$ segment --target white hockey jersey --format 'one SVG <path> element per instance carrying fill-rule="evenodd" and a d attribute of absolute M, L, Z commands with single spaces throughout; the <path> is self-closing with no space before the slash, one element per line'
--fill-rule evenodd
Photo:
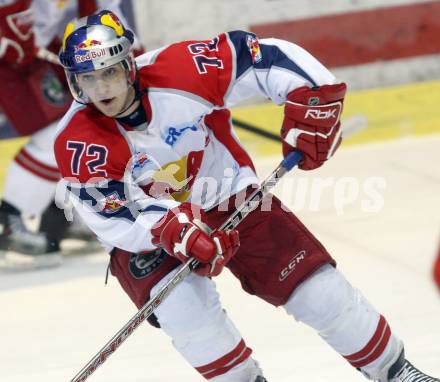
<path fill-rule="evenodd" d="M 242 30 L 222 34 L 209 41 L 188 41 L 176 43 L 136 58 L 139 72 L 138 83 L 148 122 L 133 128 L 99 113 L 95 108 L 74 102 L 61 123 L 55 145 L 56 158 L 70 199 L 83 219 L 109 249 L 117 247 L 134 252 L 152 249 L 150 228 L 169 210 L 185 200 L 200 205 L 205 209 L 211 209 L 227 198 L 250 185 L 258 182 L 251 159 L 238 140 L 231 127 L 229 107 L 247 99 L 259 95 L 270 99 L 277 104 L 283 104 L 288 93 L 299 87 L 334 83 L 334 76 L 314 58 L 297 45 L 279 39 L 264 39 L 259 42 L 254 34 Z"/>

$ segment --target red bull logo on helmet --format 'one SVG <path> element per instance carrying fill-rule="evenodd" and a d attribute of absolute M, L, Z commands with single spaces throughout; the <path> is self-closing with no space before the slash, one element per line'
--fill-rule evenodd
<path fill-rule="evenodd" d="M 122 36 L 124 33 L 124 29 L 122 24 L 118 17 L 114 14 L 114 13 L 110 12 L 101 16 L 101 23 L 115 30 L 115 31 L 118 36 Z"/>
<path fill-rule="evenodd" d="M 102 45 L 102 43 L 100 41 L 92 39 L 86 39 L 81 43 L 76 46 L 75 47 L 75 52 L 79 51 L 80 50 L 88 50 L 93 49 L 98 46 Z"/>
<path fill-rule="evenodd" d="M 111 13 L 110 12 L 109 16 L 118 26 L 122 26 L 122 24 L 119 19 L 115 14 Z"/>
<path fill-rule="evenodd" d="M 81 54 L 75 54 L 75 61 L 78 63 L 82 63 L 86 61 L 90 61 L 99 58 L 103 57 L 107 54 L 105 49 L 98 49 L 100 50 L 95 50 L 89 51 L 85 54 L 79 55 Z"/>
<path fill-rule="evenodd" d="M 261 61 L 262 59 L 262 55 L 258 40 L 255 36 L 251 35 L 247 35 L 247 40 L 246 38 L 247 45 L 251 54 L 252 63 L 257 63 Z"/>

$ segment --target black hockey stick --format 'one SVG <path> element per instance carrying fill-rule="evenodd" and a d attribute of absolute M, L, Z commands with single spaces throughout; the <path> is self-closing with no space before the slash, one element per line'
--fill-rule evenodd
<path fill-rule="evenodd" d="M 119 332 L 114 335 L 111 339 L 87 364 L 70 382 L 83 382 L 100 366 L 104 363 L 107 359 L 133 332 L 143 321 L 147 319 L 171 292 L 199 263 L 196 259 L 190 258 L 170 280 L 137 312 Z M 263 198 L 278 182 L 283 176 L 299 163 L 303 155 L 299 152 L 293 152 L 288 155 L 268 177 L 264 180 L 259 188 L 255 190 L 219 228 L 219 230 L 231 229 L 237 227 L 239 223 L 249 215 L 252 211 L 256 209 Z"/>
<path fill-rule="evenodd" d="M 278 135 L 264 129 L 240 120 L 235 119 L 237 118 L 232 118 L 232 124 L 237 127 L 247 131 L 249 131 L 253 133 L 277 142 L 281 142 L 281 137 Z"/>
<path fill-rule="evenodd" d="M 276 142 L 281 142 L 281 138 L 280 136 L 260 127 L 251 124 L 235 118 L 232 118 L 232 124 L 236 127 L 253 133 Z M 350 135 L 355 132 L 363 129 L 367 127 L 368 122 L 366 116 L 361 114 L 357 114 L 348 118 L 343 122 L 343 126 L 342 128 L 344 136 Z"/>

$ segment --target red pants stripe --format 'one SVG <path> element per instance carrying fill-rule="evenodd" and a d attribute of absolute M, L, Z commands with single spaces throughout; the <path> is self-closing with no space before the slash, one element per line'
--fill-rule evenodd
<path fill-rule="evenodd" d="M 234 367 L 242 362 L 250 356 L 252 352 L 252 349 L 248 348 L 245 343 L 243 338 L 236 347 L 232 351 L 220 358 L 206 365 L 200 366 L 195 369 L 207 379 L 211 379 L 215 377 L 226 373 Z"/>
<path fill-rule="evenodd" d="M 49 181 L 56 182 L 60 179 L 60 175 L 59 171 L 57 167 L 48 166 L 37 159 L 27 152 L 25 148 L 22 148 L 19 152 L 14 159 L 16 163 L 35 175 L 39 177 Z"/>

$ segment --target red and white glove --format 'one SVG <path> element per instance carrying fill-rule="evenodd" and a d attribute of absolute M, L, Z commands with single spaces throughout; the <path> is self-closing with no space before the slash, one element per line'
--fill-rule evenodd
<path fill-rule="evenodd" d="M 12 65 L 23 65 L 28 63 L 34 59 L 36 54 L 36 50 L 34 44 L 34 37 L 32 29 L 33 21 L 30 6 L 31 0 L 17 0 L 11 4 L 6 6 L 0 6 L 0 61 Z"/>
<path fill-rule="evenodd" d="M 237 230 L 217 231 L 209 235 L 209 228 L 202 222 L 203 216 L 203 211 L 198 207 L 189 203 L 183 203 L 179 207 L 169 210 L 167 214 L 152 227 L 151 231 L 153 238 L 153 244 L 164 248 L 167 253 L 185 263 L 192 256 L 201 263 L 195 271 L 198 274 L 204 276 L 216 276 L 220 274 L 223 268 L 229 261 L 239 248 L 239 236 Z M 200 215 L 200 220 L 195 217 Z"/>
<path fill-rule="evenodd" d="M 284 119 L 281 131 L 281 136 L 283 140 L 283 155 L 285 156 L 295 150 L 301 151 L 304 155 L 303 159 L 299 164 L 299 168 L 306 170 L 310 170 L 320 167 L 325 161 L 331 157 L 339 146 L 342 139 L 340 127 L 340 116 L 342 112 L 344 99 L 346 91 L 346 83 L 341 83 L 332 85 L 324 85 L 319 87 L 309 88 L 305 86 L 297 89 L 288 94 L 284 110 Z"/>

